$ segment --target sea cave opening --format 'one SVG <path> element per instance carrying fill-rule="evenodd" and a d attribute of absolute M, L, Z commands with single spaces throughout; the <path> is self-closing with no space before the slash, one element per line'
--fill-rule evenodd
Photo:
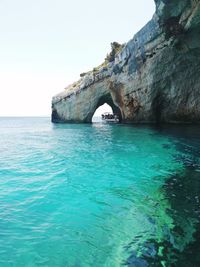
<path fill-rule="evenodd" d="M 113 103 L 113 101 L 110 102 L 108 101 L 104 102 L 99 102 L 99 103 L 93 113 L 91 120 L 92 123 L 99 122 L 101 122 L 106 121 L 101 118 L 105 117 L 111 119 L 117 119 L 117 121 L 115 121 L 120 123 L 122 121 L 122 117 L 120 109 Z"/>
<path fill-rule="evenodd" d="M 95 112 L 92 118 L 92 123 L 99 122 L 103 121 L 102 120 L 102 114 L 108 113 L 113 114 L 113 110 L 111 106 L 106 103 L 104 103 L 104 104 L 98 107 Z"/>

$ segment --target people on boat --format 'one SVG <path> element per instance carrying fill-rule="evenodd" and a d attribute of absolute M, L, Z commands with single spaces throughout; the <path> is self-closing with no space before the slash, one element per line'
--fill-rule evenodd
<path fill-rule="evenodd" d="M 117 121 L 118 120 L 118 116 L 115 114 L 108 113 L 104 113 L 103 115 L 102 113 L 102 119 L 105 120 L 113 120 Z"/>

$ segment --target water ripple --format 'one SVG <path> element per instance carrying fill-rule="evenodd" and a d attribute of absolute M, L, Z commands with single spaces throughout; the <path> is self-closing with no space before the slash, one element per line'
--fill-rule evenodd
<path fill-rule="evenodd" d="M 199 164 L 200 147 L 199 138 L 195 135 L 194 139 L 180 136 L 180 132 L 168 131 L 144 127 L 134 127 L 123 125 L 52 125 L 47 118 L 11 119 L 0 119 L 0 197 L 0 266 L 6 267 L 47 266 L 85 267 L 90 266 L 103 267 L 115 267 L 124 265 L 133 266 L 134 262 L 138 264 L 148 264 L 152 262 L 159 264 L 162 260 L 162 249 L 169 249 L 168 258 L 174 253 L 181 260 L 181 250 L 187 252 L 187 244 L 194 242 L 194 235 L 198 229 L 199 209 Z M 193 177 L 193 186 L 187 181 L 186 176 Z"/>

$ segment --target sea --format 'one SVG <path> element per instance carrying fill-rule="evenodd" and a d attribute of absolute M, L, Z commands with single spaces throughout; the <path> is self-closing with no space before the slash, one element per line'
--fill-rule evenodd
<path fill-rule="evenodd" d="M 0 267 L 117 267 L 121 266 L 136 267 L 160 266 L 167 267 L 200 267 L 200 126 L 186 125 L 168 125 L 162 126 L 142 125 L 111 124 L 99 122 L 88 124 L 53 124 L 48 117 L 41 118 L 29 117 L 1 117 L 0 122 Z"/>

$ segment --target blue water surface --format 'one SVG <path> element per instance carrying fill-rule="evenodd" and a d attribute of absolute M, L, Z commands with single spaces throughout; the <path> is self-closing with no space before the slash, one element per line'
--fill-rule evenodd
<path fill-rule="evenodd" d="M 199 191 L 195 191 L 200 184 L 199 174 L 200 130 L 191 126 L 176 127 L 169 130 L 147 126 L 113 125 L 99 123 L 89 124 L 51 124 L 50 118 L 0 118 L 0 267 L 7 267 L 56 267 L 79 267 L 158 266 L 185 266 L 179 263 L 184 257 L 189 258 L 192 265 L 184 265 L 195 267 L 199 260 L 198 255 L 194 263 L 195 248 L 187 257 L 188 246 L 199 241 L 195 235 L 199 228 Z"/>

